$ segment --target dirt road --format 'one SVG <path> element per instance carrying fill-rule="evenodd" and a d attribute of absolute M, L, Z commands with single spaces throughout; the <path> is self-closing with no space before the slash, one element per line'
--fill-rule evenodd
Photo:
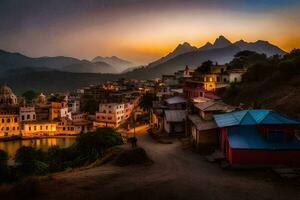
<path fill-rule="evenodd" d="M 172 144 L 160 144 L 151 139 L 148 135 L 142 134 L 138 136 L 138 144 L 144 148 L 155 163 L 150 166 L 144 166 L 126 167 L 122 168 L 109 165 L 104 166 L 74 173 L 65 173 L 55 176 L 54 180 L 44 183 L 42 193 L 38 199 L 105 199 L 137 199 L 141 200 L 146 199 L 174 199 L 227 199 L 234 200 L 247 199 L 251 200 L 262 199 L 280 199 L 285 200 L 300 199 L 300 188 L 278 180 L 274 181 L 268 174 L 268 172 L 251 172 L 222 170 L 218 165 L 207 162 L 203 157 L 188 150 L 181 150 L 179 141 L 176 141 Z"/>

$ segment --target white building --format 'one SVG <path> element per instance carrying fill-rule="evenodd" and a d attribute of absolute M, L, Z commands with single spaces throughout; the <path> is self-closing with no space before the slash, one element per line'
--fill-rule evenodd
<path fill-rule="evenodd" d="M 96 113 L 96 121 L 94 122 L 94 126 L 99 127 L 97 126 L 106 127 L 117 127 L 125 121 L 125 104 L 123 103 L 103 103 L 99 104 L 99 112 Z"/>
<path fill-rule="evenodd" d="M 231 69 L 233 70 L 228 70 L 229 77 L 229 81 L 230 83 L 241 82 L 242 80 L 242 76 L 246 71 L 246 69 Z"/>
<path fill-rule="evenodd" d="M 69 110 L 70 112 L 75 113 L 79 113 L 80 111 L 80 100 L 74 100 L 76 99 L 72 100 L 74 99 L 70 100 L 69 100 L 68 104 Z"/>
<path fill-rule="evenodd" d="M 20 120 L 21 122 L 26 121 L 32 121 L 36 120 L 36 116 L 35 107 L 31 106 L 32 107 L 20 107 Z"/>

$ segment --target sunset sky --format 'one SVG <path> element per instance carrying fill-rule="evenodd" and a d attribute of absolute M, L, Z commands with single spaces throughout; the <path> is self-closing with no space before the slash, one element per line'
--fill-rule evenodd
<path fill-rule="evenodd" d="M 229 1 L 213 0 L 209 1 L 197 0 L 73 0 L 0 0 L 0 49 L 16 52 L 35 57 L 42 56 L 53 56 L 60 55 L 76 57 L 82 59 L 90 59 L 98 55 L 105 56 L 115 55 L 139 63 L 146 63 L 154 60 L 166 54 L 179 44 L 186 41 L 197 47 L 203 45 L 208 41 L 213 42 L 216 37 L 223 35 L 232 41 L 243 39 L 247 41 L 266 40 L 282 48 L 287 51 L 300 46 L 300 1 L 294 0 L 233 0 Z"/>

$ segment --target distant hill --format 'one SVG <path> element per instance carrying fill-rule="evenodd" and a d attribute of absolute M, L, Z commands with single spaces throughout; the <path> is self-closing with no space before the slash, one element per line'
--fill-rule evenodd
<path fill-rule="evenodd" d="M 30 90 L 34 90 L 38 92 L 50 93 L 54 92 L 58 92 L 71 91 L 80 88 L 85 87 L 90 85 L 118 79 L 120 75 L 114 74 L 109 74 L 87 73 L 79 73 L 67 72 L 50 69 L 50 70 L 31 68 L 24 68 L 22 69 L 18 69 L 10 70 L 4 73 L 0 77 L 0 84 L 6 84 L 10 86 L 16 93 L 20 95 L 26 91 Z"/>
<path fill-rule="evenodd" d="M 92 63 L 88 61 L 84 60 L 84 61 L 63 67 L 62 70 L 65 71 L 69 72 L 86 73 L 117 73 L 117 70 L 112 66 L 104 62 L 98 62 Z"/>
<path fill-rule="evenodd" d="M 93 63 L 100 62 L 104 62 L 112 66 L 119 72 L 121 72 L 127 69 L 135 66 L 135 64 L 131 62 L 120 58 L 115 56 L 107 57 L 96 56 L 92 61 Z"/>
<path fill-rule="evenodd" d="M 69 57 L 60 56 L 54 57 L 45 57 L 33 58 L 23 55 L 19 53 L 13 53 L 2 50 L 0 50 L 0 74 L 7 70 L 13 69 L 17 69 L 29 67 L 36 68 L 46 68 L 60 70 L 65 70 L 70 71 L 74 70 L 74 72 L 83 72 L 112 73 L 116 73 L 115 68 L 109 69 L 110 65 L 105 63 L 99 64 L 93 64 L 92 62 L 85 60 L 80 60 L 75 58 Z M 79 68 L 82 67 L 82 69 Z M 103 69 L 103 71 L 100 70 Z"/>

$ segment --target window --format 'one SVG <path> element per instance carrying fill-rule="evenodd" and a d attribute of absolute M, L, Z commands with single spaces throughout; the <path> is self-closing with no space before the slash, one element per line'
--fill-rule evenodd
<path fill-rule="evenodd" d="M 6 127 L 7 132 L 9 129 L 9 127 Z"/>
<path fill-rule="evenodd" d="M 28 119 L 30 119 L 30 115 L 28 113 L 27 118 Z"/>
<path fill-rule="evenodd" d="M 25 120 L 25 116 L 23 114 L 21 118 L 22 118 L 22 122 L 23 121 Z"/>
<path fill-rule="evenodd" d="M 31 131 L 31 127 L 29 127 L 29 131 Z"/>
<path fill-rule="evenodd" d="M 5 123 L 5 121 L 3 117 L 2 119 L 2 123 Z"/>
<path fill-rule="evenodd" d="M 41 125 L 40 128 L 41 131 L 43 129 Z"/>
<path fill-rule="evenodd" d="M 10 123 L 10 119 L 8 117 L 7 122 L 8 123 Z"/>
<path fill-rule="evenodd" d="M 36 130 L 36 126 L 34 126 L 34 130 Z"/>
<path fill-rule="evenodd" d="M 48 130 L 48 126 L 44 127 L 47 129 L 45 130 Z"/>
<path fill-rule="evenodd" d="M 14 120 L 15 123 L 19 122 L 18 121 L 17 117 L 15 117 Z"/>

